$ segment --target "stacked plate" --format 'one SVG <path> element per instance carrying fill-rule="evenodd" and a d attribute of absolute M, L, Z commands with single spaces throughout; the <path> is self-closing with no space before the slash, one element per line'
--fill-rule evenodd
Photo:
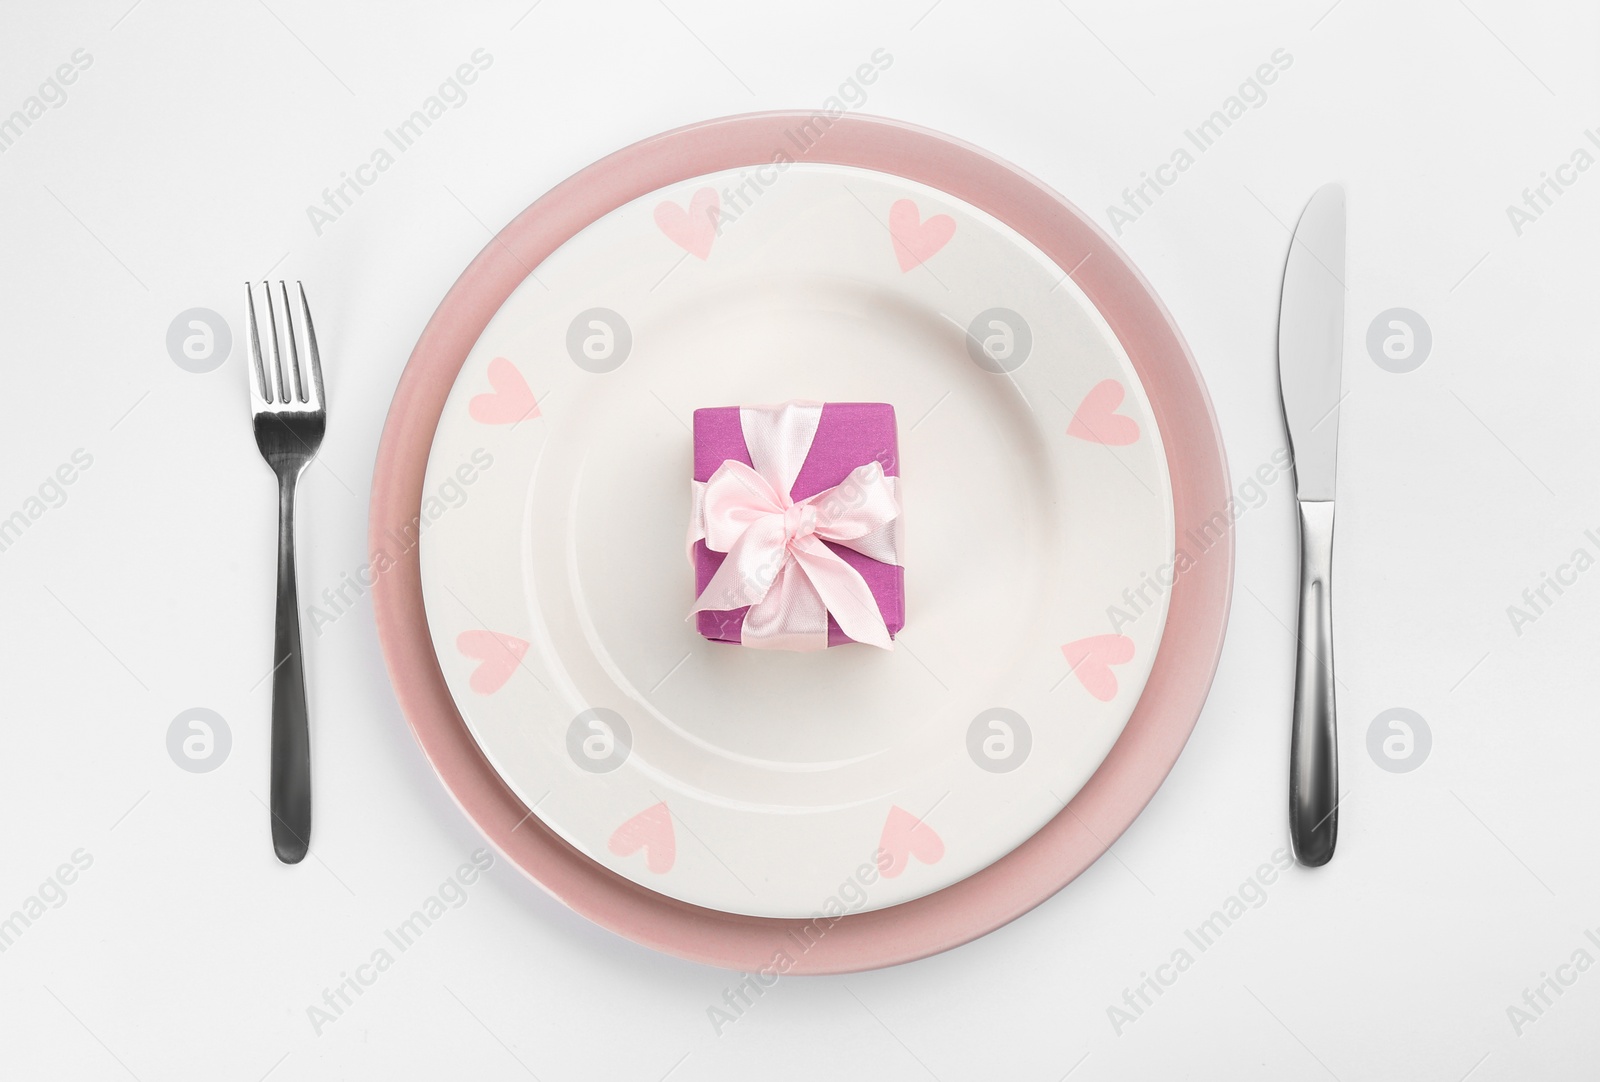
<path fill-rule="evenodd" d="M 731 968 L 830 973 L 892 964 L 958 945 L 1028 910 L 1072 879 L 1130 824 L 1171 767 L 1199 712 L 1220 651 L 1233 565 L 1225 467 L 1213 417 L 1192 360 L 1158 300 L 1107 238 L 1048 188 L 978 150 L 908 125 L 869 118 L 763 114 L 710 122 L 649 139 L 589 167 L 535 203 L 487 247 L 445 298 L 407 365 L 383 436 L 372 511 L 372 544 L 386 570 L 375 589 L 380 632 L 403 709 L 442 780 L 485 834 L 543 887 L 592 920 L 657 949 Z M 908 616 L 892 653 L 856 645 L 792 655 L 706 641 L 685 617 L 695 590 L 684 552 L 694 408 L 797 400 L 890 402 L 899 416 Z"/>

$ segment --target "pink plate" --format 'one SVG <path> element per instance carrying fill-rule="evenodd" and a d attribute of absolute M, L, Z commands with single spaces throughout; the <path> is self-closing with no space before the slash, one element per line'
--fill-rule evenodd
<path fill-rule="evenodd" d="M 416 547 L 397 556 L 373 588 L 379 635 L 401 706 L 427 756 L 458 803 L 501 852 L 559 900 L 596 923 L 648 946 L 689 959 L 738 970 L 824 974 L 876 968 L 927 956 L 986 934 L 1040 904 L 1094 862 L 1140 813 L 1169 772 L 1199 715 L 1215 671 L 1225 629 L 1232 581 L 1233 549 L 1226 464 L 1214 416 L 1194 362 L 1168 314 L 1128 260 L 1088 218 L 1037 180 L 971 146 L 901 122 L 857 116 L 829 119 L 784 111 L 719 119 L 668 132 L 616 152 L 562 183 L 513 220 L 465 270 L 426 327 L 399 382 L 379 447 L 370 520 L 372 551 L 392 551 L 391 537 L 416 535 L 429 451 L 447 396 L 473 345 L 510 294 L 541 261 L 590 223 L 648 192 L 704 174 L 786 159 L 868 168 L 928 184 L 966 201 L 1014 228 L 1064 269 L 1102 313 L 1136 367 L 1160 427 L 1171 477 L 1178 559 L 1165 632 L 1139 705 L 1099 770 L 1060 814 L 1007 856 L 957 884 L 891 908 L 809 920 L 732 915 L 667 898 L 599 866 L 552 832 L 508 788 L 475 743 L 451 696 L 430 642 Z"/>

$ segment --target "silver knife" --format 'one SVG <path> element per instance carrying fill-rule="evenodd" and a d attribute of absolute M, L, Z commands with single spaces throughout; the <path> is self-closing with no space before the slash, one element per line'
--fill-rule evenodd
<path fill-rule="evenodd" d="M 1339 184 L 1321 187 L 1306 205 L 1293 236 L 1283 278 L 1278 342 L 1280 390 L 1290 440 L 1298 506 L 1300 591 L 1290 770 L 1290 834 L 1295 857 L 1303 866 L 1320 866 L 1332 858 L 1337 836 L 1338 774 L 1331 607 L 1331 573 L 1335 499 L 1335 471 L 1344 338 L 1345 197 Z"/>

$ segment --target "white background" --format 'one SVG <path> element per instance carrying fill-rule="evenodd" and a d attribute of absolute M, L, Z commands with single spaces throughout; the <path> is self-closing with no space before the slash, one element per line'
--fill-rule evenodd
<path fill-rule="evenodd" d="M 21 6 L 0 14 L 0 117 L 10 113 L 80 47 L 92 58 L 67 95 L 0 155 L 0 354 L 4 359 L 0 518 L 16 510 L 80 447 L 94 463 L 0 558 L 6 744 L 0 760 L 0 916 L 23 904 L 78 849 L 93 863 L 0 957 L 0 1073 L 9 1078 L 843 1078 L 1558 1079 L 1593 1077 L 1600 972 L 1586 971 L 1519 1035 L 1506 1009 L 1585 946 L 1600 917 L 1595 838 L 1600 573 L 1585 574 L 1519 635 L 1506 611 L 1600 528 L 1600 471 L 1593 439 L 1600 170 L 1585 173 L 1518 237 L 1504 209 L 1570 156 L 1600 119 L 1594 9 L 1501 1 L 1253 4 L 857 3 L 484 4 L 127 3 Z M 483 843 L 427 767 L 395 706 L 365 599 L 310 641 L 318 820 L 313 860 L 286 869 L 268 847 L 265 798 L 274 499 L 248 427 L 241 346 L 213 373 L 180 370 L 164 342 L 176 314 L 205 306 L 239 327 L 240 281 L 269 273 L 306 280 L 318 315 L 333 424 L 303 491 L 302 588 L 308 599 L 364 564 L 368 483 L 388 398 L 425 319 L 490 232 L 566 175 L 630 141 L 700 118 L 765 108 L 815 107 L 880 46 L 895 58 L 862 107 L 967 138 L 1037 175 L 1098 218 L 1280 47 L 1294 59 L 1268 94 L 1119 238 L 1186 333 L 1215 400 L 1237 486 L 1281 446 L 1273 336 L 1287 225 L 1324 180 L 1349 185 L 1348 338 L 1335 602 L 1345 790 L 1339 853 L 1326 869 L 1287 874 L 1120 1035 L 1107 1013 L 1283 845 L 1292 639 L 1292 494 L 1280 479 L 1237 525 L 1239 571 L 1228 643 L 1210 702 L 1169 782 L 1109 856 L 1037 911 L 979 942 L 917 964 L 845 978 L 785 978 L 719 1036 L 706 1013 L 736 976 L 651 953 L 574 917 L 502 861 L 335 1021 L 317 1032 L 306 1012 Z M 494 58 L 463 106 L 448 114 L 319 237 L 305 211 L 479 47 Z M 1393 706 L 1419 711 L 1433 731 L 1432 755 L 1411 774 L 1380 770 L 1366 749 L 1368 723 Z M 1368 323 L 1394 306 L 1422 314 L 1435 342 L 1420 370 L 1394 375 L 1366 355 Z M 171 719 L 197 705 L 227 718 L 234 748 L 211 774 L 179 770 L 165 747 Z"/>

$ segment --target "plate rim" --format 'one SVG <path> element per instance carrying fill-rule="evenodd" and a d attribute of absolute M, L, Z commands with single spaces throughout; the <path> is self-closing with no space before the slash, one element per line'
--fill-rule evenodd
<path fill-rule="evenodd" d="M 1137 817 L 1165 779 L 1198 719 L 1218 664 L 1231 602 L 1234 552 L 1226 458 L 1212 405 L 1190 351 L 1158 297 L 1112 240 L 1081 211 L 1029 174 L 967 143 L 902 121 L 856 114 L 832 118 L 804 111 L 774 111 L 707 120 L 649 137 L 589 165 L 538 199 L 493 237 L 452 286 L 424 329 L 399 380 L 378 447 L 369 517 L 369 546 L 391 557 L 372 589 L 378 635 L 397 700 L 422 750 L 460 808 L 502 854 L 556 899 L 604 928 L 657 950 L 723 968 L 821 974 L 859 971 L 922 958 L 978 938 L 1039 905 L 1097 860 Z M 1191 531 L 1224 516 L 1219 538 L 1179 571 L 1171 587 L 1167 622 L 1145 690 L 1109 755 L 1065 808 L 1013 851 L 966 879 L 900 905 L 833 918 L 767 918 L 720 912 L 663 896 L 593 862 L 528 813 L 474 742 L 450 695 L 428 631 L 422 601 L 419 546 L 388 554 L 394 532 L 420 520 L 426 462 L 447 396 L 474 342 L 528 271 L 590 222 L 641 195 L 706 173 L 767 165 L 781 154 L 791 160 L 864 167 L 929 184 L 983 210 L 1025 236 L 1072 277 L 1111 326 L 1145 387 L 1164 441 L 1173 496 L 1174 534 L 1180 554 Z M 816 132 L 808 147 L 794 137 Z"/>

